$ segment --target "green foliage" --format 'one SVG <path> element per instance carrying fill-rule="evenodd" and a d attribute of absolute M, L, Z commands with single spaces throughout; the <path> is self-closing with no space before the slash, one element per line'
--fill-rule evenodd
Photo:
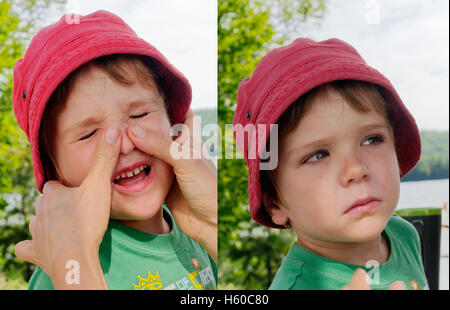
<path fill-rule="evenodd" d="M 449 177 L 449 132 L 427 131 L 421 131 L 422 153 L 421 158 L 416 167 L 409 172 L 401 181 L 411 181 L 431 179 L 443 179 Z"/>
<path fill-rule="evenodd" d="M 61 10 L 65 0 L 1 0 L 0 5 L 0 138 L 0 271 L 2 273 L 0 279 L 0 287 L 5 286 L 9 288 L 15 287 L 19 288 L 23 287 L 21 280 L 28 280 L 33 270 L 33 266 L 16 258 L 14 254 L 14 247 L 17 242 L 26 239 L 30 239 L 28 228 L 29 219 L 34 212 L 34 202 L 38 194 L 36 187 L 33 173 L 31 155 L 28 142 L 23 131 L 19 128 L 12 110 L 12 92 L 13 82 L 12 73 L 15 62 L 23 56 L 26 47 L 32 35 L 40 28 L 48 10 L 52 5 Z"/>
<path fill-rule="evenodd" d="M 23 280 L 20 279 L 16 279 L 12 280 L 5 275 L 1 273 L 0 274 L 0 290 L 26 290 L 28 287 L 28 283 Z"/>
<path fill-rule="evenodd" d="M 308 16 L 321 17 L 324 11 L 324 1 L 296 1 L 282 0 L 278 1 L 248 0 L 221 0 L 218 4 L 218 105 L 219 124 L 223 134 L 226 124 L 232 124 L 238 86 L 241 80 L 250 76 L 260 59 L 270 49 L 286 41 L 289 29 L 288 25 L 298 25 Z M 232 159 L 221 159 L 218 163 L 219 175 L 218 186 L 219 208 L 219 284 L 221 288 L 256 289 L 267 289 L 284 256 L 293 240 L 293 235 L 288 231 L 277 231 L 266 228 L 252 221 L 248 210 L 247 171 L 244 160 Z M 221 151 L 226 149 L 232 142 L 222 139 Z"/>

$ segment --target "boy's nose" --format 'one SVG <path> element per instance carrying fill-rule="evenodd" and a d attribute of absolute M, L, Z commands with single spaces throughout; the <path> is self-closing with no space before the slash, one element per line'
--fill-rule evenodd
<path fill-rule="evenodd" d="M 341 178 L 341 182 L 343 186 L 347 186 L 353 183 L 358 183 L 369 178 L 369 171 L 367 167 L 363 161 L 357 156 L 347 156 L 345 160 L 342 172 Z"/>
<path fill-rule="evenodd" d="M 121 154 L 125 155 L 130 153 L 135 147 L 134 143 L 133 142 L 129 137 L 127 133 L 127 129 L 129 125 L 128 121 L 124 123 L 117 127 L 120 131 L 122 135 L 122 139 Z"/>

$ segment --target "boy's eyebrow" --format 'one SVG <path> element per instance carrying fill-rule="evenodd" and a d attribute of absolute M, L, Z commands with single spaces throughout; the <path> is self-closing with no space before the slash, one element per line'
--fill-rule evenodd
<path fill-rule="evenodd" d="M 101 123 L 103 119 L 98 118 L 95 116 L 91 116 L 79 122 L 78 122 L 64 130 L 64 133 L 74 130 L 76 130 L 94 125 Z M 127 108 L 123 110 L 130 110 L 134 108 L 150 104 L 157 103 L 153 100 L 149 99 L 137 99 L 139 100 L 134 100 L 130 102 L 129 102 L 125 105 Z"/>
<path fill-rule="evenodd" d="M 291 155 L 292 153 L 296 153 L 301 150 L 311 148 L 317 145 L 319 145 L 323 147 L 327 146 L 329 142 L 328 138 L 320 138 L 322 139 L 314 140 L 305 144 L 300 145 L 288 151 L 288 155 Z M 372 123 L 370 124 L 364 125 L 360 127 L 360 131 L 381 129 L 388 130 L 388 126 L 386 124 L 376 123 Z"/>
<path fill-rule="evenodd" d="M 298 153 L 298 151 L 300 151 L 304 149 L 308 149 L 313 147 L 317 145 L 326 146 L 329 142 L 327 138 L 321 138 L 323 139 L 314 140 L 305 144 L 302 144 L 298 146 L 293 148 L 287 152 L 289 154 L 287 155 L 292 155 L 294 153 Z"/>
<path fill-rule="evenodd" d="M 137 107 L 144 106 L 150 104 L 156 104 L 157 102 L 152 98 L 143 98 L 141 99 L 137 99 L 127 103 L 125 106 L 124 111 L 129 110 L 130 110 Z"/>
<path fill-rule="evenodd" d="M 388 126 L 385 124 L 378 123 L 374 123 L 372 124 L 368 124 L 361 127 L 362 130 L 375 129 L 388 129 Z"/>
<path fill-rule="evenodd" d="M 74 130 L 76 130 L 98 124 L 102 122 L 102 120 L 94 116 L 91 116 L 85 119 L 80 122 L 78 122 L 73 125 L 69 127 L 64 130 L 64 133 Z"/>

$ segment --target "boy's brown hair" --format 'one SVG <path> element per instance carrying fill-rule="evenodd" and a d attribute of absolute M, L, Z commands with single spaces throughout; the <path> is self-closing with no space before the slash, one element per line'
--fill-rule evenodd
<path fill-rule="evenodd" d="M 45 108 L 41 123 L 39 134 L 39 148 L 46 179 L 49 180 L 57 180 L 65 184 L 66 183 L 56 164 L 53 147 L 54 137 L 56 126 L 56 119 L 58 115 L 64 108 L 68 98 L 81 72 L 92 66 L 99 68 L 106 73 L 113 80 L 125 86 L 133 84 L 135 78 L 144 85 L 153 86 L 151 80 L 153 79 L 160 95 L 163 99 L 167 111 L 167 102 L 162 85 L 162 75 L 160 67 L 157 62 L 146 56 L 130 54 L 114 54 L 97 58 L 81 66 L 76 70 L 70 73 L 57 87 L 50 98 Z M 125 68 L 126 65 L 130 65 L 134 72 L 128 72 Z"/>
<path fill-rule="evenodd" d="M 359 112 L 363 113 L 368 112 L 373 109 L 381 115 L 385 117 L 389 125 L 392 137 L 394 137 L 392 130 L 393 127 L 390 108 L 383 97 L 377 85 L 367 82 L 352 80 L 339 80 L 321 85 L 311 90 L 297 99 L 280 117 L 277 122 L 278 126 L 278 130 L 279 144 L 286 135 L 295 130 L 304 116 L 311 108 L 315 100 L 319 97 L 327 93 L 330 88 L 336 90 L 352 108 Z M 261 170 L 260 182 L 262 193 L 268 193 L 272 201 L 276 204 L 283 204 L 283 201 L 273 170 Z M 267 208 L 271 206 L 264 206 Z"/>

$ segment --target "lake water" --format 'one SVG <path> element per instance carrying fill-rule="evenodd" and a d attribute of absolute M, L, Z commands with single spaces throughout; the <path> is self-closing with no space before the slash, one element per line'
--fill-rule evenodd
<path fill-rule="evenodd" d="M 397 208 L 398 209 L 424 207 L 438 207 L 442 208 L 444 205 L 449 203 L 449 179 L 444 179 L 442 180 L 419 181 L 409 182 L 401 182 L 400 187 L 400 196 Z M 441 233 L 441 248 L 440 271 L 440 279 L 439 288 L 442 290 L 449 290 L 449 228 L 442 228 Z M 443 213 L 442 223 L 448 225 L 448 213 Z"/>
<path fill-rule="evenodd" d="M 449 197 L 449 179 L 445 179 L 441 180 L 418 181 L 410 182 L 400 182 L 400 196 L 397 208 L 398 209 L 421 207 L 443 207 L 445 202 L 448 207 Z"/>

